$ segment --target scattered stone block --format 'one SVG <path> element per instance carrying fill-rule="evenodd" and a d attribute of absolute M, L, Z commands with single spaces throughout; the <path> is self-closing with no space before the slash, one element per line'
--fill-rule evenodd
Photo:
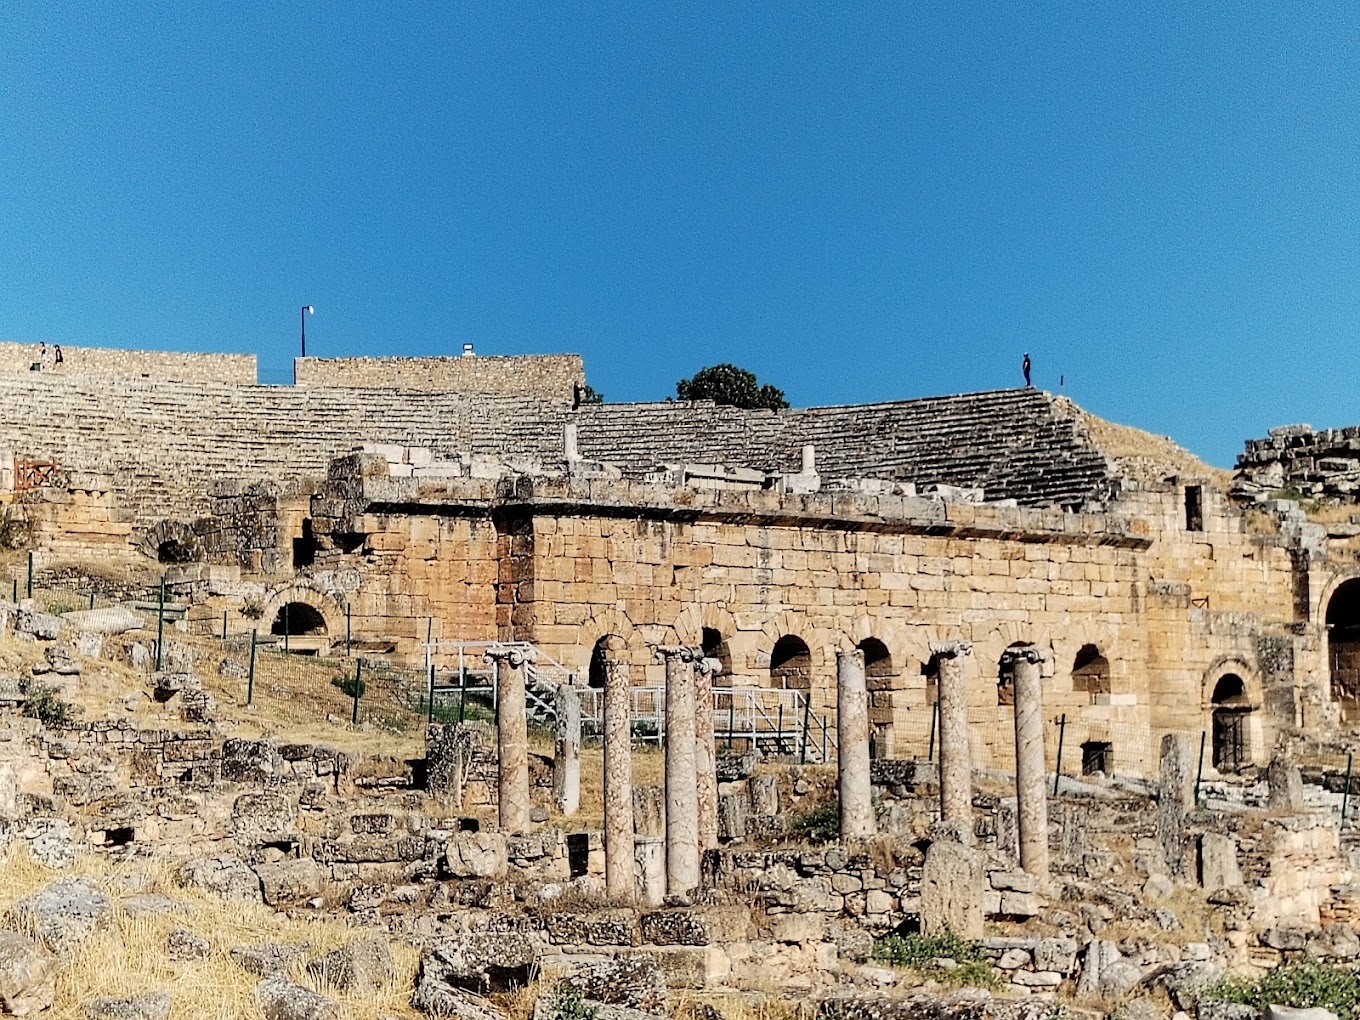
<path fill-rule="evenodd" d="M 395 978 L 396 968 L 386 938 L 373 937 L 332 951 L 310 962 L 307 968 L 308 973 L 317 980 L 342 991 L 373 991 L 384 987 Z"/>
<path fill-rule="evenodd" d="M 171 1004 L 171 996 L 165 991 L 155 991 L 128 997 L 98 997 L 85 1006 L 86 1016 L 92 1020 L 168 1020 Z"/>
<path fill-rule="evenodd" d="M 57 880 L 35 893 L 16 902 L 13 909 L 14 917 L 38 934 L 39 940 L 55 952 L 62 953 L 72 951 L 83 941 L 108 922 L 112 915 L 112 900 L 101 891 L 93 880 L 85 877 L 71 877 Z"/>
<path fill-rule="evenodd" d="M 34 941 L 13 931 L 0 930 L 0 1009 L 5 1013 L 22 1017 L 46 1010 L 52 1005 L 55 992 L 56 961 Z"/>
<path fill-rule="evenodd" d="M 306 957 L 308 947 L 304 945 L 266 942 L 252 945 L 237 946 L 231 949 L 229 954 L 232 960 L 249 973 L 262 977 L 283 972 Z"/>
<path fill-rule="evenodd" d="M 242 900 L 260 902 L 262 898 L 259 878 L 253 870 L 236 856 L 227 854 L 192 860 L 185 865 L 181 872 L 181 879 L 187 885 L 204 890 L 227 900 Z"/>
<path fill-rule="evenodd" d="M 339 1003 L 333 999 L 319 994 L 294 983 L 279 975 L 274 975 L 263 981 L 257 988 L 257 1001 L 266 1020 L 339 1020 L 341 1015 Z"/>
<path fill-rule="evenodd" d="M 505 875 L 508 864 L 508 849 L 505 835 L 501 833 L 479 832 L 457 832 L 448 842 L 444 858 L 444 870 L 453 878 L 499 878 Z"/>
<path fill-rule="evenodd" d="M 983 918 L 981 897 L 984 875 L 980 857 L 974 850 L 959 843 L 936 839 L 927 851 L 922 874 L 920 915 L 922 931 L 927 934 L 950 932 L 967 939 L 981 939 L 983 932 Z"/>
<path fill-rule="evenodd" d="M 300 858 L 256 865 L 255 869 L 264 901 L 268 905 L 278 907 L 303 903 L 322 893 L 323 873 L 319 865 L 312 858 Z"/>
<path fill-rule="evenodd" d="M 171 960 L 184 961 L 207 959 L 211 950 L 211 945 L 208 939 L 185 929 L 176 929 L 167 935 L 167 954 Z"/>

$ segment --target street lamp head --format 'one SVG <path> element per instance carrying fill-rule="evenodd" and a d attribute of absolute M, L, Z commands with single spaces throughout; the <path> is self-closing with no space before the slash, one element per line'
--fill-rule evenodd
<path fill-rule="evenodd" d="M 309 314 L 314 314 L 314 307 L 310 305 L 304 306 L 304 310 Z"/>

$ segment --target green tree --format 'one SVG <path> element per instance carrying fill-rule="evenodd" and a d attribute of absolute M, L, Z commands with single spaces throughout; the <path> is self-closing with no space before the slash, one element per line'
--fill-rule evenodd
<path fill-rule="evenodd" d="M 756 376 L 751 372 L 728 363 L 723 363 L 702 369 L 689 379 L 682 379 L 677 384 L 677 394 L 680 400 L 711 400 L 715 403 L 749 409 L 781 409 L 790 407 L 783 391 L 769 384 L 759 385 Z"/>
<path fill-rule="evenodd" d="M 581 389 L 579 401 L 580 404 L 600 404 L 604 403 L 604 399 L 603 394 L 596 390 L 593 386 L 586 384 Z"/>

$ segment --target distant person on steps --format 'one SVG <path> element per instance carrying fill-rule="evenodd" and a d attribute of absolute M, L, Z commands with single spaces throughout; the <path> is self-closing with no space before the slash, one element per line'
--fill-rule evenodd
<path fill-rule="evenodd" d="M 1026 388 L 1031 386 L 1031 362 L 1029 354 L 1026 352 L 1023 357 L 1022 368 Z"/>

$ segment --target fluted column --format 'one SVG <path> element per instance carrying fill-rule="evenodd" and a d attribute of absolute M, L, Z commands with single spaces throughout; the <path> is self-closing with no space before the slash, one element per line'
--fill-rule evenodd
<path fill-rule="evenodd" d="M 494 663 L 496 676 L 498 755 L 498 812 L 501 831 L 520 834 L 528 829 L 530 809 L 525 669 L 534 659 L 532 650 L 512 646 L 494 645 L 484 655 L 486 663 Z"/>
<path fill-rule="evenodd" d="M 604 700 L 604 791 L 606 891 L 611 902 L 632 904 L 635 900 L 634 849 L 634 817 L 631 760 L 631 689 L 628 665 L 610 657 L 606 646 Z"/>
<path fill-rule="evenodd" d="M 699 856 L 694 679 L 695 650 L 682 646 L 660 646 L 656 654 L 664 661 L 666 678 L 665 707 L 666 869 L 668 895 L 685 895 L 699 884 Z"/>
<path fill-rule="evenodd" d="M 581 707 L 579 691 L 571 685 L 565 683 L 558 686 L 555 699 L 554 797 L 556 807 L 563 816 L 572 817 L 579 810 L 580 798 Z"/>
<path fill-rule="evenodd" d="M 695 683 L 696 789 L 699 844 L 701 850 L 716 849 L 718 845 L 718 799 L 716 769 L 716 748 L 714 723 L 713 678 L 721 672 L 721 662 L 713 658 L 704 658 L 697 648 L 694 669 Z"/>
<path fill-rule="evenodd" d="M 969 738 L 965 660 L 972 652 L 971 642 L 955 640 L 930 644 L 930 651 L 936 658 L 938 666 L 937 683 L 939 772 L 942 820 L 960 824 L 964 842 L 971 842 L 972 821 L 971 755 Z"/>
<path fill-rule="evenodd" d="M 1024 870 L 1039 879 L 1047 879 L 1049 872 L 1047 778 L 1044 747 L 1041 672 L 1044 654 L 1037 646 L 1028 645 L 1006 650 L 1002 663 L 1010 659 L 1015 695 L 1016 781 L 1020 863 Z"/>
<path fill-rule="evenodd" d="M 858 649 L 837 652 L 837 749 L 840 816 L 840 832 L 842 839 L 861 838 L 872 835 L 875 829 L 872 801 L 871 766 L 869 752 L 868 696 L 863 652 Z"/>

